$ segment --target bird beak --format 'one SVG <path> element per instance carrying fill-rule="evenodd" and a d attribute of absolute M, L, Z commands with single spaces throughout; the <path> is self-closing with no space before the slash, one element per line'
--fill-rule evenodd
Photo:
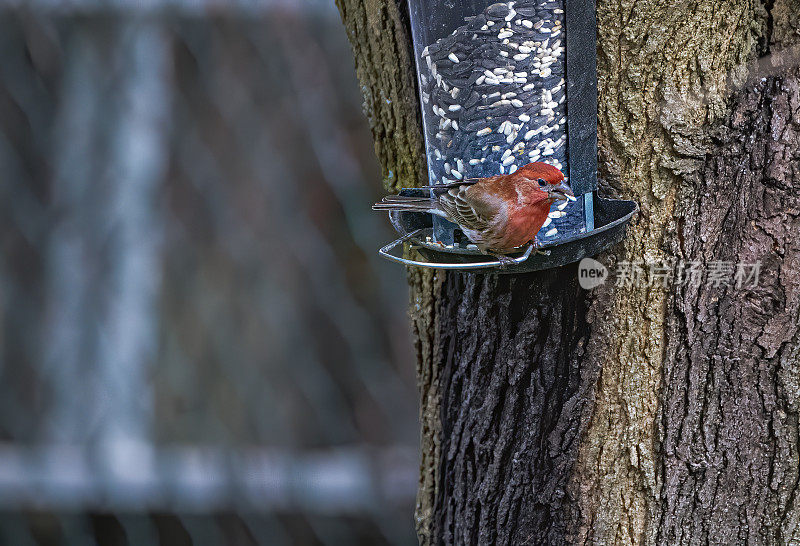
<path fill-rule="evenodd" d="M 576 201 L 573 191 L 562 181 L 561 183 L 551 188 L 549 193 L 555 200 L 560 201 Z"/>

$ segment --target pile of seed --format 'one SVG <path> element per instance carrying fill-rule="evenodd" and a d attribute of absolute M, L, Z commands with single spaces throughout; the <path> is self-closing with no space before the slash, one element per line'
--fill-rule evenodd
<path fill-rule="evenodd" d="M 567 158 L 564 34 L 563 27 L 564 13 L 562 0 L 519 0 L 493 4 L 479 14 L 465 19 L 465 23 L 448 36 L 424 48 L 419 66 L 428 151 L 429 173 L 432 183 L 448 183 L 463 179 L 513 173 L 519 167 L 533 161 L 545 161 L 566 172 Z M 554 209 L 551 215 L 562 232 L 572 224 L 564 216 L 581 218 L 581 214 L 573 214 L 579 207 L 572 204 L 568 214 Z M 555 225 L 539 237 L 556 235 Z"/>

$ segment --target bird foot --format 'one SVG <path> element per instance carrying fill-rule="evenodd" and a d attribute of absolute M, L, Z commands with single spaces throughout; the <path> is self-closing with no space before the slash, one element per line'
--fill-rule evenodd
<path fill-rule="evenodd" d="M 549 256 L 551 254 L 551 250 L 542 250 L 538 241 L 533 239 L 532 244 L 534 245 L 533 254 L 537 254 L 545 256 Z"/>
<path fill-rule="evenodd" d="M 503 254 L 493 252 L 489 251 L 485 251 L 485 253 L 496 258 L 498 260 L 500 269 L 505 269 L 510 266 L 515 265 L 515 261 L 511 258 Z"/>
<path fill-rule="evenodd" d="M 500 268 L 504 269 L 513 265 L 515 265 L 516 262 L 511 258 L 507 256 L 503 255 L 498 255 L 500 256 L 497 256 L 500 263 Z"/>

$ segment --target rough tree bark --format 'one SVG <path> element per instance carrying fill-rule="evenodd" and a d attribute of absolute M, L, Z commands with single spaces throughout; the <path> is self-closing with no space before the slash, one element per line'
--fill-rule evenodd
<path fill-rule="evenodd" d="M 800 2 L 793 0 L 665 3 L 654 0 L 617 0 L 598 6 L 598 39 L 600 164 L 606 194 L 638 200 L 642 210 L 626 241 L 597 259 L 612 267 L 618 262 L 762 262 L 760 284 L 751 290 L 691 284 L 663 287 L 657 283 L 607 284 L 589 293 L 577 287 L 576 266 L 520 276 L 442 274 L 410 269 L 411 317 L 416 336 L 421 407 L 421 468 L 416 521 L 421 544 L 678 544 L 719 543 L 786 544 L 800 542 L 798 410 L 800 403 L 800 76 L 797 68 Z M 403 0 L 337 0 L 355 55 L 357 72 L 389 189 L 422 183 L 424 161 L 406 8 Z"/>

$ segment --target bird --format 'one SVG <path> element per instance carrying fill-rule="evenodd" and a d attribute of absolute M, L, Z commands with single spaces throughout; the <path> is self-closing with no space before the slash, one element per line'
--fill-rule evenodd
<path fill-rule="evenodd" d="M 389 195 L 373 205 L 373 210 L 422 212 L 440 216 L 458 225 L 467 238 L 475 244 L 482 253 L 502 258 L 532 241 L 537 249 L 536 235 L 546 221 L 552 204 L 556 202 L 575 201 L 574 192 L 565 184 L 563 172 L 551 165 L 541 162 L 534 162 L 521 167 L 512 174 L 473 179 L 467 179 L 451 183 L 425 186 L 432 191 L 432 197 L 420 197 Z"/>

